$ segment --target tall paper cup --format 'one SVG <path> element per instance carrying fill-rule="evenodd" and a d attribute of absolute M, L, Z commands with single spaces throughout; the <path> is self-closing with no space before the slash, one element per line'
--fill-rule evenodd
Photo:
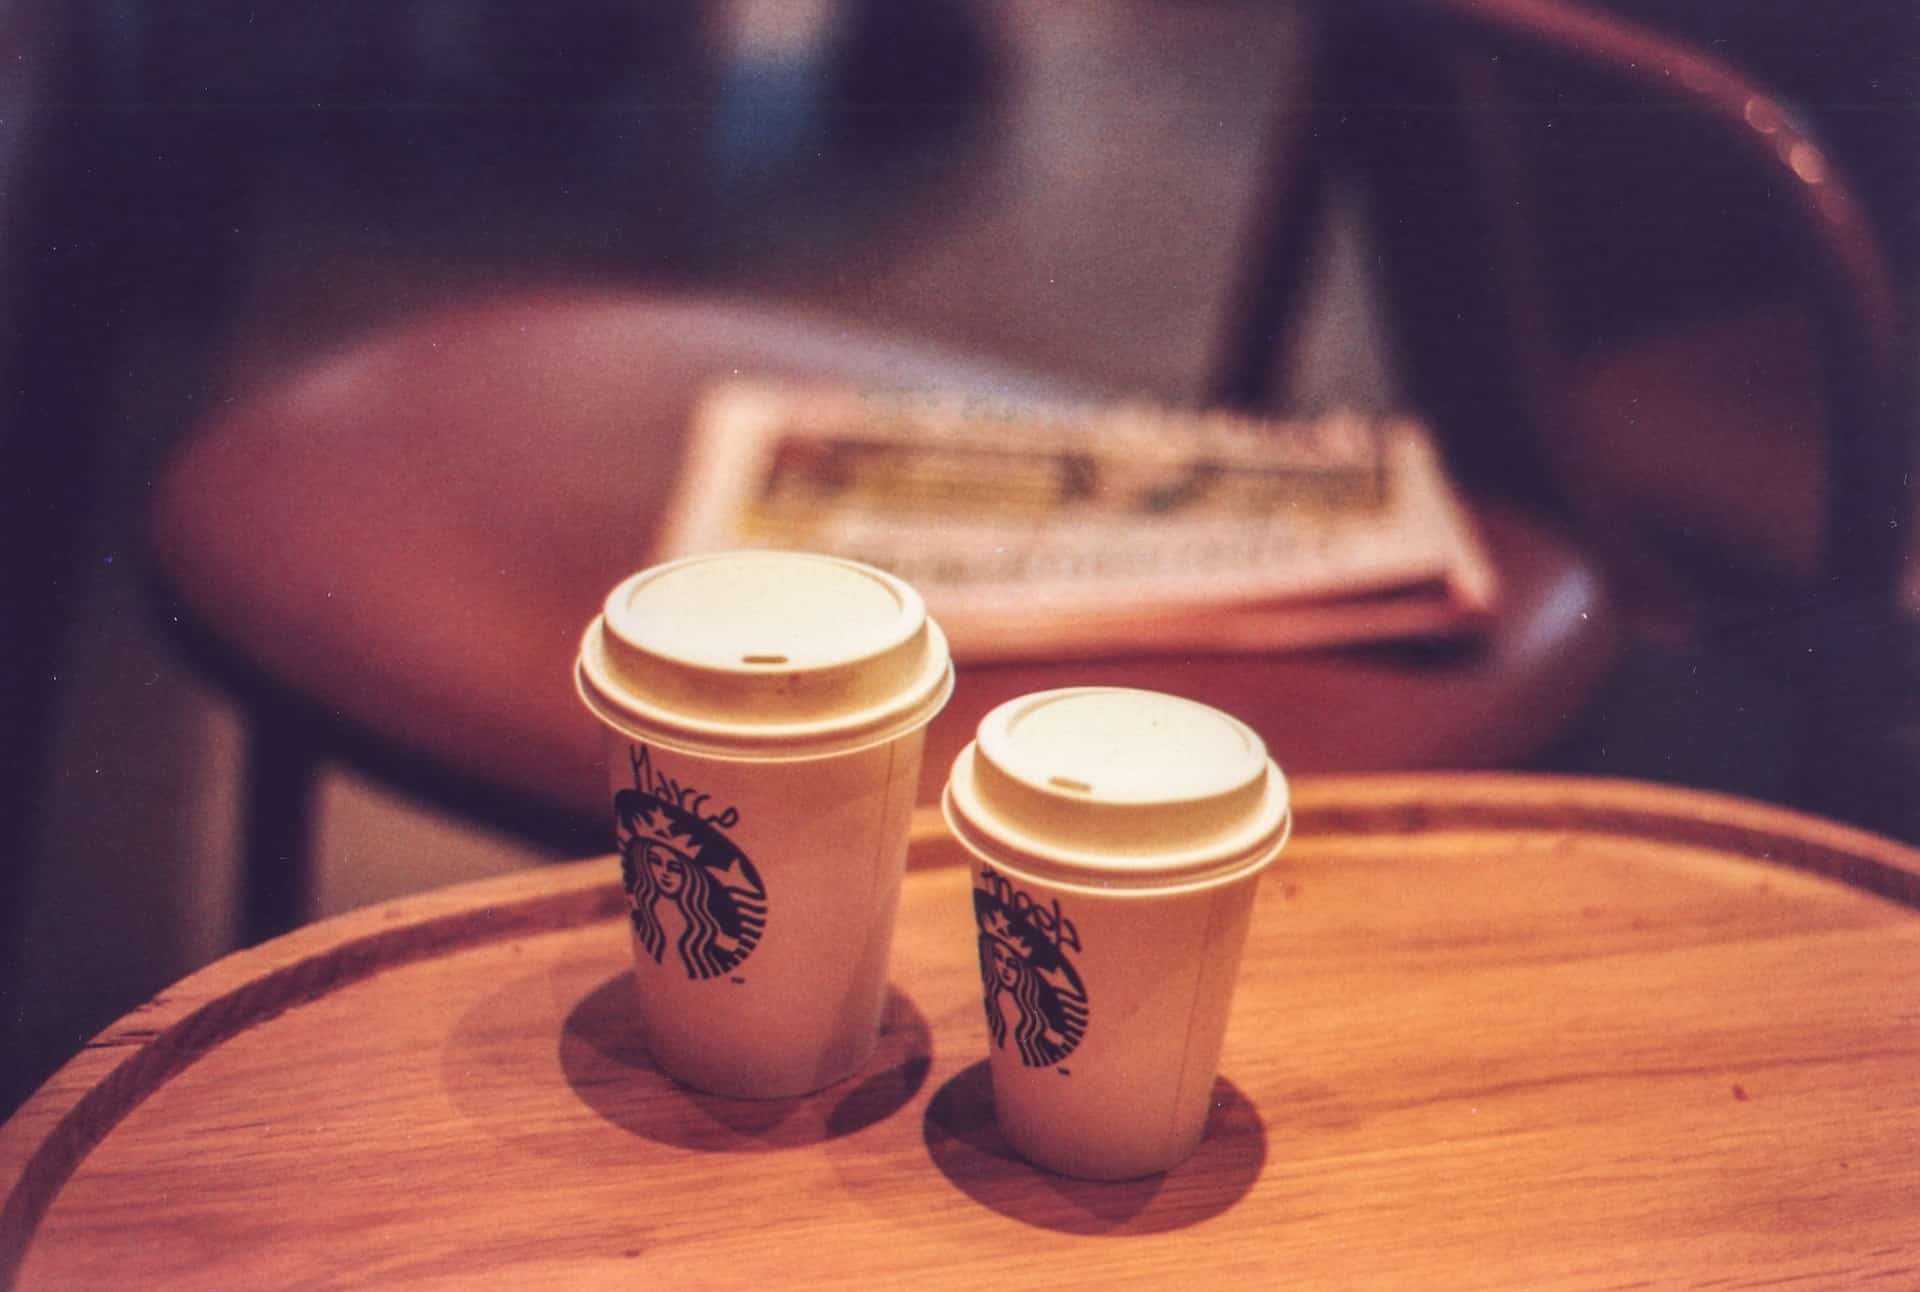
<path fill-rule="evenodd" d="M 1115 688 L 1078 688 L 1024 696 L 989 712 L 953 767 L 942 803 L 949 825 L 975 861 L 972 902 L 978 934 L 996 1118 L 1008 1143 L 1031 1162 L 1066 1175 L 1121 1180 L 1167 1170 L 1191 1154 L 1203 1136 L 1258 876 L 1284 846 L 1291 824 L 1287 783 L 1250 727 L 1205 705 L 1159 693 Z"/>
<path fill-rule="evenodd" d="M 776 1098 L 821 1089 L 859 1068 L 875 1047 L 925 727 L 952 691 L 952 671 L 944 638 L 914 590 L 894 577 L 857 563 L 803 553 L 736 552 L 679 561 L 637 573 L 615 588 L 584 636 L 575 674 L 579 695 L 605 728 L 616 831 L 630 907 L 639 1011 L 649 1052 L 662 1070 L 696 1089 L 737 1097 Z"/>

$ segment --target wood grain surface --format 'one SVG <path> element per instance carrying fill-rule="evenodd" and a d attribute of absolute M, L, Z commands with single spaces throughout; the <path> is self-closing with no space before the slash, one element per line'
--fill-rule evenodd
<path fill-rule="evenodd" d="M 1479 776 L 1325 779 L 1299 785 L 1297 840 L 1263 884 L 1207 1143 L 1168 1176 L 1116 1185 L 1057 1180 L 1013 1160 L 993 1132 L 965 866 L 932 817 L 916 830 L 883 1047 L 863 1073 L 813 1097 L 757 1105 L 680 1090 L 649 1067 L 627 1005 L 626 936 L 611 859 L 519 874 L 346 915 L 209 966 L 102 1034 L 0 1130 L 0 1287 L 592 1286 L 1163 1285 L 1170 1281 L 1360 1287 L 1920 1286 L 1920 854 L 1872 835 L 1736 799 L 1622 783 Z"/>

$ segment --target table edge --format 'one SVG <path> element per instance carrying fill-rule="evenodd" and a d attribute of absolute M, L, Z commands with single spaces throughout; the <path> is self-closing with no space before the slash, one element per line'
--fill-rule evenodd
<path fill-rule="evenodd" d="M 87 1153 L 142 1101 L 203 1053 L 255 1023 L 388 968 L 460 948 L 615 918 L 626 902 L 604 857 L 479 880 L 342 914 L 223 958 L 190 975 L 104 1030 L 34 1093 L 0 1129 L 0 1287 L 10 1287 L 43 1216 Z M 1692 845 L 1815 874 L 1920 911 L 1920 851 L 1888 838 L 1798 812 L 1712 792 L 1617 780 L 1498 773 L 1349 775 L 1304 778 L 1293 787 L 1298 835 L 1315 839 L 1482 830 L 1601 834 Z M 922 808 L 912 824 L 912 869 L 923 870 L 964 861 L 935 809 Z"/>

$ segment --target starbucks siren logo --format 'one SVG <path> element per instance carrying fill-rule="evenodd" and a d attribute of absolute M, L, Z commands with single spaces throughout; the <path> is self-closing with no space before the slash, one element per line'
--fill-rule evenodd
<path fill-rule="evenodd" d="M 1061 1062 L 1077 1047 L 1088 1025 L 1087 991 L 1067 952 L 1082 950 L 1077 928 L 1061 913 L 1058 900 L 1043 908 L 992 869 L 981 870 L 973 893 L 988 1028 L 994 1046 L 1004 1049 L 1010 1031 L 1024 1067 L 1044 1067 Z"/>
<path fill-rule="evenodd" d="M 630 901 L 632 925 L 641 948 L 657 963 L 662 963 L 670 939 L 678 959 L 692 980 L 712 979 L 740 965 L 756 947 L 766 923 L 766 891 L 754 865 L 724 832 L 738 823 L 737 808 L 708 811 L 709 797 L 654 768 L 646 745 L 630 746 L 635 787 L 615 793 L 614 804 L 623 879 Z"/>

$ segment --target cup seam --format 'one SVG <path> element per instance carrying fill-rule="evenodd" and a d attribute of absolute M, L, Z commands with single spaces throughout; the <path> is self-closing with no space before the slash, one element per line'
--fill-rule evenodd
<path fill-rule="evenodd" d="M 1206 961 L 1204 954 L 1194 956 L 1194 973 L 1190 984 L 1187 1026 L 1183 1049 L 1184 1058 L 1172 1105 L 1169 1109 L 1165 1142 L 1167 1155 L 1173 1151 L 1175 1133 L 1193 1072 L 1194 1055 L 1192 1047 L 1198 1019 L 1198 1010 Z M 1222 894 L 1216 890 L 1208 895 L 1208 912 L 1202 946 L 1210 947 L 1214 944 L 1219 922 Z M 1209 1111 L 1202 1119 L 1202 1136 L 1211 1115 Z M 1203 1099 L 1210 1095 L 1210 1091 L 1202 1092 Z"/>

